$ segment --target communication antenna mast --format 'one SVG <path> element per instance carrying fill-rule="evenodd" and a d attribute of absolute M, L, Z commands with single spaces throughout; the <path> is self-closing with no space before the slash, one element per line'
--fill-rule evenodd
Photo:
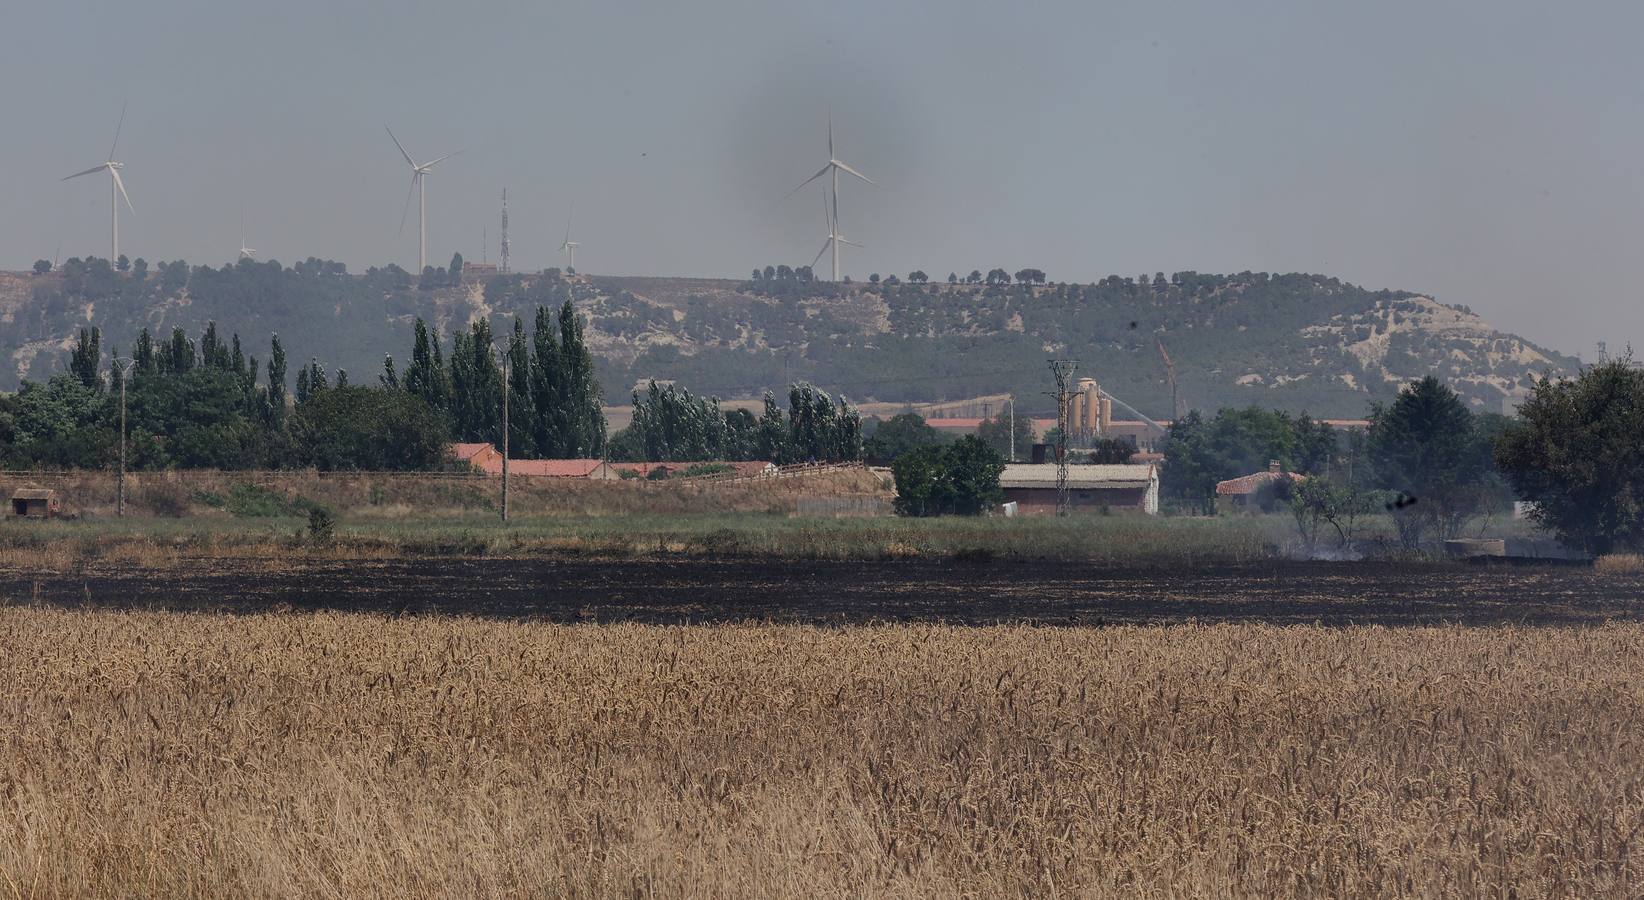
<path fill-rule="evenodd" d="M 502 194 L 500 253 L 500 274 L 510 274 L 510 243 L 508 235 L 508 212 L 506 200 L 506 189 L 503 189 Z"/>
<path fill-rule="evenodd" d="M 1057 516 L 1062 517 L 1069 513 L 1067 439 L 1069 424 L 1068 414 L 1070 393 L 1069 386 L 1077 364 L 1076 360 L 1061 359 L 1048 361 L 1055 381 L 1058 416 L 1058 432 L 1055 450 L 1056 466 Z"/>

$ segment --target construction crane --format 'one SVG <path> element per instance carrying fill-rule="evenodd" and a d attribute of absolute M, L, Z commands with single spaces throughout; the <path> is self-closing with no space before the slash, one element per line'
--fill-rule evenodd
<path fill-rule="evenodd" d="M 1162 339 L 1156 338 L 1156 345 L 1161 356 L 1165 368 L 1167 380 L 1171 393 L 1173 419 L 1180 420 L 1185 414 L 1178 390 L 1174 365 L 1163 344 Z"/>

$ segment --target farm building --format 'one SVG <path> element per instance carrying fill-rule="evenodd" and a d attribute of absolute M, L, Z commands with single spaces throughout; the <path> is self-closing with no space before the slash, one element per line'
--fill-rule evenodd
<path fill-rule="evenodd" d="M 14 492 L 11 498 L 11 514 L 15 517 L 40 518 L 52 518 L 60 512 L 60 504 L 55 491 L 41 488 L 20 488 Z"/>
<path fill-rule="evenodd" d="M 500 474 L 502 467 L 502 454 L 490 443 L 456 443 L 450 445 L 448 449 L 451 456 L 459 462 L 466 462 L 478 470 L 487 474 Z"/>
<path fill-rule="evenodd" d="M 1069 506 L 1075 510 L 1096 511 L 1100 510 L 1133 511 L 1153 515 L 1159 512 L 1159 480 L 1157 467 L 1150 464 L 1124 464 L 1120 465 L 1069 465 L 1068 470 Z M 1007 464 L 999 480 L 1006 502 L 1017 502 L 1019 514 L 1053 514 L 1057 507 L 1057 465 L 1051 463 L 1039 464 Z"/>
<path fill-rule="evenodd" d="M 1270 512 L 1275 508 L 1284 489 L 1294 482 L 1305 480 L 1305 476 L 1284 472 L 1279 461 L 1270 461 L 1268 470 L 1220 482 L 1216 485 L 1216 499 L 1217 511 L 1221 513 L 1251 513 L 1261 511 Z"/>

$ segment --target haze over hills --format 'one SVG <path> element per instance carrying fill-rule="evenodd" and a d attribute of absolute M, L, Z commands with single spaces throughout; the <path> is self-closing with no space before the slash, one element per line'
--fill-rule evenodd
<path fill-rule="evenodd" d="M 1182 400 L 1191 409 L 1256 404 L 1329 417 L 1359 417 L 1409 379 L 1437 373 L 1479 409 L 1499 410 L 1541 374 L 1569 374 L 1580 361 L 1495 329 L 1471 311 L 1408 292 L 1367 290 L 1323 275 L 1288 274 L 1113 276 L 1093 284 L 837 284 L 779 277 L 745 281 L 540 274 L 451 279 L 438 271 L 426 284 L 395 266 L 350 276 L 337 264 L 312 259 L 291 267 L 248 261 L 219 269 L 163 263 L 139 278 L 93 260 L 43 275 L 0 272 L 0 389 L 14 390 L 22 378 L 40 380 L 64 368 L 67 348 L 80 327 L 101 326 L 106 347 L 129 348 L 141 326 L 159 335 L 179 326 L 196 338 L 209 320 L 242 337 L 248 352 L 266 359 L 269 333 L 279 333 L 294 363 L 315 357 L 330 368 L 346 368 L 354 381 L 374 381 L 385 353 L 403 364 L 410 351 L 413 321 L 422 316 L 446 335 L 476 317 L 491 317 L 494 332 L 504 333 L 517 313 L 529 323 L 538 305 L 557 306 L 569 297 L 589 318 L 588 334 L 608 403 L 625 403 L 631 386 L 650 378 L 675 380 L 699 394 L 747 398 L 801 379 L 858 401 L 927 402 L 1011 391 L 1024 412 L 1051 410 L 1046 358 L 1069 356 L 1113 394 L 1157 419 L 1172 415 L 1159 342 L 1174 359 Z"/>

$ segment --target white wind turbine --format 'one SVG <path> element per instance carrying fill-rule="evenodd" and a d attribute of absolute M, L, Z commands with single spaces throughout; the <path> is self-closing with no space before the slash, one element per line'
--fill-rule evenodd
<path fill-rule="evenodd" d="M 419 205 L 419 260 L 417 270 L 419 274 L 426 268 L 426 225 L 425 178 L 434 166 L 462 151 L 446 155 L 426 163 L 418 164 L 413 160 L 387 126 L 385 128 L 413 171 L 411 189 L 408 193 L 400 229 L 402 235 L 412 190 L 417 193 Z"/>
<path fill-rule="evenodd" d="M 111 177 L 111 246 L 110 263 L 117 261 L 119 256 L 119 245 L 118 210 L 121 199 L 124 199 L 127 206 L 134 214 L 134 210 L 124 187 L 120 174 L 123 164 L 114 160 L 114 155 L 126 110 L 124 103 L 107 161 L 95 167 L 64 177 L 63 181 L 107 170 Z"/>
<path fill-rule="evenodd" d="M 844 239 L 838 230 L 838 197 L 839 173 L 843 171 L 867 183 L 877 185 L 871 179 L 837 158 L 834 147 L 830 114 L 828 120 L 828 143 L 829 161 L 824 167 L 789 193 L 789 197 L 814 181 L 831 174 L 831 185 L 829 195 L 825 195 L 825 203 L 828 207 L 829 233 L 822 252 L 832 249 L 832 281 L 840 281 L 839 258 L 839 245 L 844 244 L 860 247 L 861 245 Z M 820 260 L 823 253 L 819 253 L 816 260 Z"/>
<path fill-rule="evenodd" d="M 570 240 L 572 216 L 568 215 L 567 226 L 565 237 L 559 249 L 566 254 L 567 274 L 573 274 L 575 270 L 574 260 L 576 248 L 580 246 L 580 242 Z"/>
<path fill-rule="evenodd" d="M 244 215 L 242 212 L 242 245 L 239 251 L 239 259 L 254 259 L 256 252 L 257 251 L 246 246 L 245 227 L 245 222 Z"/>
<path fill-rule="evenodd" d="M 812 270 L 831 246 L 834 251 L 834 280 L 838 281 L 838 244 L 844 244 L 860 248 L 861 244 L 848 239 L 838 232 L 837 217 L 834 211 L 830 207 L 828 197 L 824 194 L 824 205 L 825 217 L 828 227 L 828 237 L 811 264 Z"/>

